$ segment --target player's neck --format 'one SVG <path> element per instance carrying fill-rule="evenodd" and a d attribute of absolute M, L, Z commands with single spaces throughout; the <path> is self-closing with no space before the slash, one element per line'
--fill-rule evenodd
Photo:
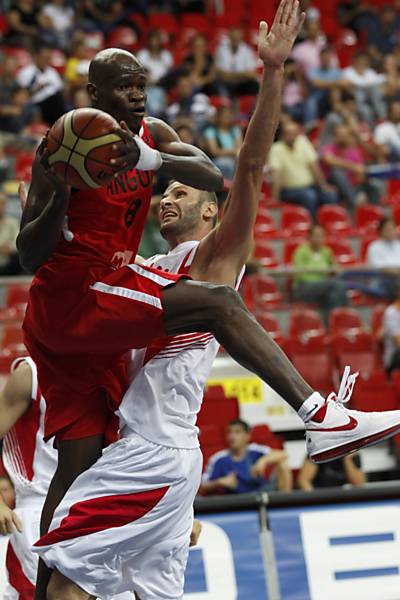
<path fill-rule="evenodd" d="M 199 230 L 192 230 L 185 233 L 181 233 L 174 235 L 169 236 L 165 239 L 168 243 L 170 251 L 174 249 L 181 244 L 191 241 L 200 241 L 205 237 L 206 233 L 202 230 L 198 229 Z"/>

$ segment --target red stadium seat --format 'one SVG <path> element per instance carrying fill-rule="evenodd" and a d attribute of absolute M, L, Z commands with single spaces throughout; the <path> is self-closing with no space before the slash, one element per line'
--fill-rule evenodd
<path fill-rule="evenodd" d="M 245 95 L 238 98 L 239 112 L 243 117 L 249 118 L 254 108 L 256 100 L 256 96 L 252 95 Z"/>
<path fill-rule="evenodd" d="M 353 234 L 353 226 L 348 213 L 344 208 L 338 205 L 324 205 L 318 211 L 317 220 L 324 228 L 328 235 L 346 236 Z"/>
<path fill-rule="evenodd" d="M 277 319 L 272 313 L 263 313 L 257 315 L 257 319 L 260 324 L 271 336 L 278 345 L 282 347 L 285 345 L 285 339 L 281 330 L 279 323 Z"/>
<path fill-rule="evenodd" d="M 332 347 L 335 353 L 336 354 L 343 353 L 368 352 L 373 350 L 373 342 L 371 334 L 360 329 L 354 328 L 356 329 L 350 329 L 333 334 L 331 338 Z"/>
<path fill-rule="evenodd" d="M 347 241 L 343 239 L 339 239 L 329 238 L 326 243 L 332 250 L 334 254 L 336 260 L 338 264 L 343 266 L 350 265 L 354 265 L 358 263 L 351 246 Z"/>
<path fill-rule="evenodd" d="M 271 268 L 279 266 L 279 261 L 273 249 L 263 240 L 256 240 L 254 251 L 254 256 L 261 265 L 266 268 Z"/>
<path fill-rule="evenodd" d="M 203 456 L 203 471 L 207 468 L 210 457 L 212 456 L 223 449 L 224 449 L 225 445 L 225 444 L 222 446 L 220 445 L 202 446 L 201 449 Z M 221 493 L 225 492 L 224 491 L 222 487 L 221 489 Z M 201 490 L 200 493 L 202 493 Z"/>
<path fill-rule="evenodd" d="M 252 427 L 251 434 L 251 442 L 263 445 L 269 446 L 275 449 L 283 449 L 284 445 L 284 441 L 282 437 L 274 434 L 266 424 L 260 424 Z"/>
<path fill-rule="evenodd" d="M 282 295 L 278 288 L 274 278 L 267 276 L 261 276 L 254 278 L 253 283 L 254 301 L 255 307 L 264 308 L 267 310 L 270 308 L 277 307 L 282 303 Z"/>
<path fill-rule="evenodd" d="M 7 296 L 7 306 L 10 307 L 16 306 L 22 304 L 26 306 L 29 298 L 29 291 L 30 285 L 24 285 L 16 284 L 14 285 L 10 285 L 8 289 Z"/>
<path fill-rule="evenodd" d="M 192 35 L 199 33 L 207 37 L 211 36 L 212 23 L 208 17 L 200 13 L 185 13 L 187 14 L 182 14 L 180 22 L 182 28 L 187 32 L 191 30 L 193 32 Z"/>
<path fill-rule="evenodd" d="M 361 319 L 360 315 L 358 311 L 354 309 L 345 307 L 339 307 L 341 308 L 336 308 L 331 311 L 329 317 L 329 329 L 331 334 L 336 334 L 344 332 L 350 330 L 363 330 L 363 323 Z"/>
<path fill-rule="evenodd" d="M 352 400 L 352 405 L 356 410 L 371 411 L 380 411 L 397 409 L 398 405 L 394 389 L 392 383 L 387 380 L 385 372 L 381 370 L 377 370 L 367 375 L 358 378 L 354 390 Z"/>
<path fill-rule="evenodd" d="M 58 49 L 53 49 L 51 52 L 50 61 L 50 65 L 55 69 L 62 75 L 64 73 L 67 61 L 65 53 Z"/>
<path fill-rule="evenodd" d="M 363 351 L 359 352 L 342 352 L 338 353 L 336 359 L 338 368 L 341 373 L 344 369 L 348 364 L 351 368 L 351 372 L 356 371 L 364 375 L 368 375 L 381 366 L 380 363 L 379 358 L 374 351 Z"/>
<path fill-rule="evenodd" d="M 296 353 L 291 355 L 291 359 L 295 367 L 306 380 L 312 388 L 324 394 L 331 392 L 333 389 L 332 373 L 333 369 L 332 359 L 329 351 L 313 353 L 312 354 Z"/>
<path fill-rule="evenodd" d="M 293 255 L 296 250 L 300 245 L 305 243 L 306 239 L 303 237 L 294 237 L 294 238 L 286 240 L 284 246 L 284 264 L 291 264 L 292 262 Z"/>
<path fill-rule="evenodd" d="M 377 225 L 385 215 L 382 207 L 372 204 L 363 204 L 356 208 L 355 218 L 356 226 L 361 234 L 369 233 L 372 234 L 376 232 Z"/>
<path fill-rule="evenodd" d="M 108 46 L 113 47 L 117 47 L 129 50 L 135 50 L 138 45 L 138 37 L 136 32 L 133 28 L 126 26 L 120 26 L 108 33 L 107 40 Z"/>
<path fill-rule="evenodd" d="M 22 153 L 17 156 L 15 166 L 15 176 L 17 180 L 22 181 L 31 181 L 31 171 L 33 162 L 35 157 L 35 153 Z"/>
<path fill-rule="evenodd" d="M 383 319 L 384 313 L 387 307 L 386 305 L 379 305 L 374 307 L 371 318 L 372 332 L 374 340 L 378 342 L 382 341 L 383 333 L 382 326 L 383 328 Z"/>
<path fill-rule="evenodd" d="M 159 30 L 163 33 L 167 33 L 170 38 L 174 37 L 178 34 L 179 30 L 179 24 L 176 19 L 172 14 L 168 13 L 161 12 L 159 13 L 153 13 L 149 15 L 148 19 L 148 23 L 149 29 L 155 29 Z"/>
<path fill-rule="evenodd" d="M 212 424 L 225 428 L 231 420 L 237 419 L 239 416 L 239 407 L 237 398 L 231 397 L 226 397 L 221 386 L 210 386 L 205 392 L 203 404 L 198 416 L 197 424 L 200 428 L 205 425 Z"/>
<path fill-rule="evenodd" d="M 32 63 L 32 56 L 25 48 L 6 46 L 2 46 L 1 51 L 8 56 L 12 56 L 15 60 L 16 64 L 16 71 L 23 67 L 27 65 Z"/>
<path fill-rule="evenodd" d="M 276 225 L 270 210 L 261 206 L 258 211 L 254 228 L 254 236 L 257 238 L 275 238 L 279 236 L 279 232 Z"/>
<path fill-rule="evenodd" d="M 360 259 L 362 263 L 365 263 L 367 258 L 368 248 L 371 243 L 376 240 L 378 236 L 375 234 L 367 234 L 366 237 L 363 237 L 361 242 L 360 255 Z"/>
<path fill-rule="evenodd" d="M 225 433 L 217 424 L 209 423 L 211 424 L 206 424 L 201 427 L 199 433 L 199 440 L 202 447 L 218 446 L 223 447 L 226 442 L 225 437 Z"/>
<path fill-rule="evenodd" d="M 312 219 L 308 210 L 300 206 L 292 205 L 287 205 L 283 207 L 282 212 L 281 228 L 284 234 L 291 237 L 294 236 L 301 237 L 308 233 L 312 225 Z"/>
<path fill-rule="evenodd" d="M 311 309 L 305 309 L 295 309 L 291 311 L 289 323 L 289 334 L 291 338 L 302 339 L 309 337 L 314 337 L 318 335 L 324 336 L 326 332 L 324 325 L 318 312 Z"/>

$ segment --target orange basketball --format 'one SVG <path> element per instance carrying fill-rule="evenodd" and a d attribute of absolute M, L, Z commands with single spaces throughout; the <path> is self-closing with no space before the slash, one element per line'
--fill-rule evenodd
<path fill-rule="evenodd" d="M 47 148 L 49 153 L 49 164 L 64 182 L 77 189 L 97 188 L 108 184 L 114 175 L 115 170 L 110 163 L 110 159 L 120 156 L 124 142 L 113 132 L 118 125 L 116 120 L 108 114 L 99 110 L 91 108 L 84 108 L 70 111 L 61 117 L 53 126 L 49 132 Z"/>

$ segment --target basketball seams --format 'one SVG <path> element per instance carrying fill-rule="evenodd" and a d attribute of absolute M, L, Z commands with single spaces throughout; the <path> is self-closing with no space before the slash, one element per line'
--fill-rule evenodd
<path fill-rule="evenodd" d="M 92 123 L 97 119 L 98 113 L 97 113 L 91 118 L 88 121 L 82 129 L 79 135 L 78 136 L 76 132 L 74 129 L 74 122 L 73 124 L 74 119 L 73 118 L 76 112 L 75 110 L 74 110 L 71 116 L 70 122 L 71 126 L 71 130 L 72 132 L 76 137 L 75 143 L 74 144 L 71 150 L 70 155 L 66 164 L 66 166 L 64 174 L 64 182 L 66 182 L 66 170 L 70 163 L 72 158 L 73 153 L 75 150 L 75 148 L 79 141 L 80 137 L 81 136 L 82 136 L 84 132 L 90 125 Z"/>

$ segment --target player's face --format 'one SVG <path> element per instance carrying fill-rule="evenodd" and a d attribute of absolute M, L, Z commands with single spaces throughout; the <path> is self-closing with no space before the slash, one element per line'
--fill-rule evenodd
<path fill-rule="evenodd" d="M 171 236 L 191 234 L 201 223 L 202 215 L 201 203 L 199 200 L 199 191 L 189 186 L 175 182 L 166 189 L 160 203 L 160 233 L 167 239 Z"/>
<path fill-rule="evenodd" d="M 145 71 L 132 56 L 132 60 L 126 59 L 121 60 L 112 71 L 111 75 L 105 79 L 104 83 L 96 87 L 97 93 L 94 102 L 95 107 L 108 113 L 114 117 L 118 122 L 125 121 L 130 129 L 137 134 L 140 129 L 144 115 L 147 97 L 146 86 L 147 85 Z"/>

